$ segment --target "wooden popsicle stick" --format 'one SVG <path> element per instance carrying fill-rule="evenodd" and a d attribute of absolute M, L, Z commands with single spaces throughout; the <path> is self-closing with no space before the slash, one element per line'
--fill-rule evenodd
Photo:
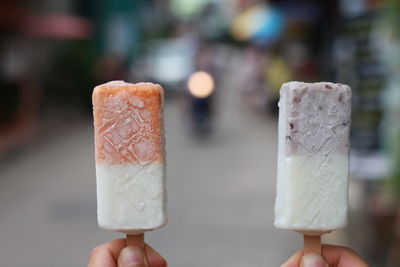
<path fill-rule="evenodd" d="M 144 233 L 135 235 L 131 234 L 127 234 L 126 243 L 127 246 L 138 246 L 143 249 L 144 249 L 145 246 L 144 241 Z"/>
<path fill-rule="evenodd" d="M 321 254 L 321 235 L 312 236 L 308 235 L 304 235 L 304 254 L 314 253 Z"/>
<path fill-rule="evenodd" d="M 138 246 L 143 250 L 145 263 L 147 264 L 146 266 L 148 266 L 148 264 L 147 254 L 145 249 L 144 234 L 144 233 L 135 235 L 131 234 L 127 234 L 126 241 L 126 245 L 129 246 Z"/>

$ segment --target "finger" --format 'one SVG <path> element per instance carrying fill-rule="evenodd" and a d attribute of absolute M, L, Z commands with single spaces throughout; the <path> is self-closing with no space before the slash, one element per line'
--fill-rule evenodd
<path fill-rule="evenodd" d="M 144 250 L 141 247 L 137 246 L 129 246 L 124 248 L 123 248 L 118 258 L 118 267 L 149 267 L 145 258 Z"/>
<path fill-rule="evenodd" d="M 299 267 L 300 265 L 301 260 L 304 254 L 303 250 L 299 250 L 288 259 L 285 263 L 280 266 L 283 267 Z"/>
<path fill-rule="evenodd" d="M 89 260 L 88 265 L 88 267 L 116 267 L 116 261 L 121 251 L 126 245 L 126 240 L 124 239 L 118 239 L 112 241 L 96 247 L 91 251 Z"/>
<path fill-rule="evenodd" d="M 146 252 L 147 258 L 149 262 L 150 267 L 166 267 L 167 265 L 167 261 L 156 251 L 153 248 L 146 244 L 145 250 Z"/>
<path fill-rule="evenodd" d="M 322 248 L 322 253 L 323 257 L 327 260 L 331 267 L 344 267 L 348 266 L 357 267 L 368 267 L 368 266 L 360 257 L 357 253 L 352 250 L 348 248 L 344 247 L 329 245 L 323 245 Z"/>
<path fill-rule="evenodd" d="M 324 259 L 328 262 L 329 266 L 334 267 L 346 267 L 350 266 L 355 267 L 368 267 L 368 265 L 352 250 L 348 248 L 344 247 L 329 245 L 322 245 L 322 255 Z M 305 253 L 301 250 L 295 253 L 288 261 L 284 263 L 281 267 L 299 267 L 304 254 Z"/>
<path fill-rule="evenodd" d="M 322 256 L 321 254 L 317 253 L 306 253 L 302 258 L 300 267 L 329 267 L 326 261 Z"/>

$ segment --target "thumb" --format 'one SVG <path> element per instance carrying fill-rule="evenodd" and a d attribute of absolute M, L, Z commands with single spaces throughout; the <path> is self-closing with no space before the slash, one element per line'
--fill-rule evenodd
<path fill-rule="evenodd" d="M 308 253 L 310 254 L 305 254 L 302 258 L 300 267 L 329 267 L 329 266 L 320 254 L 312 253 Z"/>
<path fill-rule="evenodd" d="M 137 246 L 129 246 L 124 248 L 123 248 L 120 253 L 118 259 L 118 267 L 148 267 L 147 262 L 145 259 L 144 251 L 139 247 Z"/>

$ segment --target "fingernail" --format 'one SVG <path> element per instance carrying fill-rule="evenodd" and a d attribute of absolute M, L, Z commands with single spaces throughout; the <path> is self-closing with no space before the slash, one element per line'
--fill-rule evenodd
<path fill-rule="evenodd" d="M 121 267 L 131 267 L 144 266 L 144 259 L 142 250 L 138 247 L 129 246 L 131 247 L 126 247 L 121 251 L 120 256 Z"/>
<path fill-rule="evenodd" d="M 311 253 L 303 256 L 302 261 L 302 266 L 305 267 L 328 267 L 328 266 L 325 261 L 322 257 L 321 255 L 315 253 Z"/>

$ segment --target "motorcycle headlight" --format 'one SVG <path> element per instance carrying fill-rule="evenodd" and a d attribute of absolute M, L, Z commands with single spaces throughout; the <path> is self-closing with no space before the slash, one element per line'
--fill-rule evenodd
<path fill-rule="evenodd" d="M 214 81 L 213 77 L 208 73 L 203 71 L 199 71 L 194 73 L 190 75 L 187 85 L 190 93 L 195 97 L 200 98 L 205 98 L 211 95 L 214 89 L 215 84 Z"/>

